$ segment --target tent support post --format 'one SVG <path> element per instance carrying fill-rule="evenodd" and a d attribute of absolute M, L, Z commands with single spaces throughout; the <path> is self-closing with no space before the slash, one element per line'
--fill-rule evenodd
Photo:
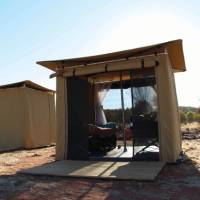
<path fill-rule="evenodd" d="M 92 88 L 93 92 L 93 96 L 94 108 L 93 107 L 94 111 L 94 123 L 96 126 L 96 108 L 95 95 L 95 86 L 94 81 L 93 79 Z"/>
<path fill-rule="evenodd" d="M 57 90 L 56 99 L 57 106 L 56 109 L 56 138 L 57 136 L 56 143 L 56 160 L 67 160 L 68 158 L 68 151 L 67 153 L 68 147 L 68 122 L 67 113 L 68 115 L 67 106 L 67 100 L 68 102 L 67 95 L 67 79 L 63 77 L 59 76 L 56 79 L 56 92 Z"/>
<path fill-rule="evenodd" d="M 133 110 L 134 106 L 133 97 L 133 72 L 130 72 L 131 87 L 131 98 L 132 110 L 131 108 L 132 112 L 130 113 L 132 113 L 131 122 L 133 125 Z M 132 148 L 133 148 L 132 152 L 133 150 L 132 154 L 133 152 L 132 158 L 134 158 L 134 152 L 135 154 L 134 150 L 134 146 L 136 145 L 134 145 L 133 130 L 132 131 Z"/>
<path fill-rule="evenodd" d="M 123 91 L 122 76 L 122 71 L 120 74 L 120 79 L 121 93 L 121 99 L 122 113 L 122 126 L 123 134 L 124 148 L 124 152 L 126 152 L 127 151 L 126 142 L 125 127 L 125 123 L 124 108 L 124 98 Z"/>

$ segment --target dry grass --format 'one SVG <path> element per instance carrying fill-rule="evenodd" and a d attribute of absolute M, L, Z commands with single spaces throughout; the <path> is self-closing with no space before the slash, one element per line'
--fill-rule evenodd
<path fill-rule="evenodd" d="M 21 169 L 50 162 L 55 160 L 54 159 L 55 151 L 55 147 L 47 147 L 49 148 L 44 148 L 28 150 L 20 150 L 3 153 L 0 154 L 0 175 L 7 175 L 14 174 Z"/>
<path fill-rule="evenodd" d="M 191 122 L 193 123 L 182 124 L 181 128 L 184 129 L 200 129 L 200 123 L 198 122 Z"/>

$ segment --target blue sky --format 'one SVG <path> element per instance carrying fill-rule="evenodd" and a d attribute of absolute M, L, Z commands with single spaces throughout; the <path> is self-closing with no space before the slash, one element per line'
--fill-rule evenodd
<path fill-rule="evenodd" d="M 178 99 L 180 105 L 200 106 L 200 92 L 199 88 L 200 82 L 200 68 L 198 60 L 200 49 L 200 28 L 199 24 L 200 20 L 199 9 L 200 11 L 200 5 L 199 1 L 175 1 L 133 0 L 72 0 L 74 1 L 66 0 L 0 0 L 0 22 L 1 26 L 0 33 L 0 53 L 1 63 L 0 84 L 4 84 L 29 79 L 50 88 L 55 89 L 55 79 L 49 79 L 50 71 L 36 64 L 36 61 L 58 59 L 83 56 L 109 52 L 138 47 L 165 41 L 181 38 L 183 41 L 186 65 L 188 71 L 184 73 L 180 73 L 176 75 Z M 106 106 L 113 105 L 114 100 L 118 98 L 116 93 L 109 96 Z"/>

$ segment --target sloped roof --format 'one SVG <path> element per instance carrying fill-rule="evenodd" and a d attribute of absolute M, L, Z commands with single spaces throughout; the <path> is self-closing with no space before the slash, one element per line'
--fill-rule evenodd
<path fill-rule="evenodd" d="M 55 91 L 44 87 L 33 82 L 29 80 L 25 80 L 25 81 L 18 82 L 5 85 L 1 85 L 0 88 L 1 89 L 16 88 L 21 87 L 25 87 L 34 89 L 39 90 L 45 92 L 55 92 Z"/>
<path fill-rule="evenodd" d="M 167 50 L 171 64 L 173 69 L 177 71 L 184 71 L 186 70 L 184 57 L 182 43 L 182 39 L 177 39 L 179 40 L 175 40 L 166 42 L 138 48 L 132 49 L 116 52 L 111 53 L 92 56 L 76 58 L 64 59 L 60 60 L 44 61 L 40 61 L 36 63 L 39 64 L 51 70 L 56 71 L 56 70 L 60 65 L 64 65 L 65 67 L 69 67 L 79 65 L 84 65 L 96 63 L 101 62 L 112 61 L 121 59 L 125 59 L 131 57 L 141 56 L 154 54 L 157 53 L 161 53 Z"/>

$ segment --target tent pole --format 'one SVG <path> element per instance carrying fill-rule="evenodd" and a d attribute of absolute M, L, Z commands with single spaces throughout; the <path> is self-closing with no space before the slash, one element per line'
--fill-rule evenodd
<path fill-rule="evenodd" d="M 133 72 L 130 72 L 131 87 L 131 96 L 132 110 L 132 115 L 131 119 L 132 125 L 133 126 L 133 110 L 134 106 L 133 97 Z M 132 158 L 134 158 L 134 145 L 135 147 L 134 143 L 133 132 L 133 127 L 132 128 L 132 145 L 133 151 L 132 149 L 133 153 Z"/>
<path fill-rule="evenodd" d="M 95 99 L 96 101 L 95 96 L 95 88 L 94 79 L 92 83 L 93 97 L 93 102 L 94 116 L 94 123 L 96 126 L 96 103 Z"/>
<path fill-rule="evenodd" d="M 121 99 L 122 113 L 122 126 L 123 134 L 124 148 L 124 152 L 128 151 L 127 150 L 126 146 L 126 142 L 125 127 L 125 123 L 124 108 L 124 98 L 123 91 L 122 76 L 122 71 L 120 74 L 120 79 L 121 93 Z"/>

